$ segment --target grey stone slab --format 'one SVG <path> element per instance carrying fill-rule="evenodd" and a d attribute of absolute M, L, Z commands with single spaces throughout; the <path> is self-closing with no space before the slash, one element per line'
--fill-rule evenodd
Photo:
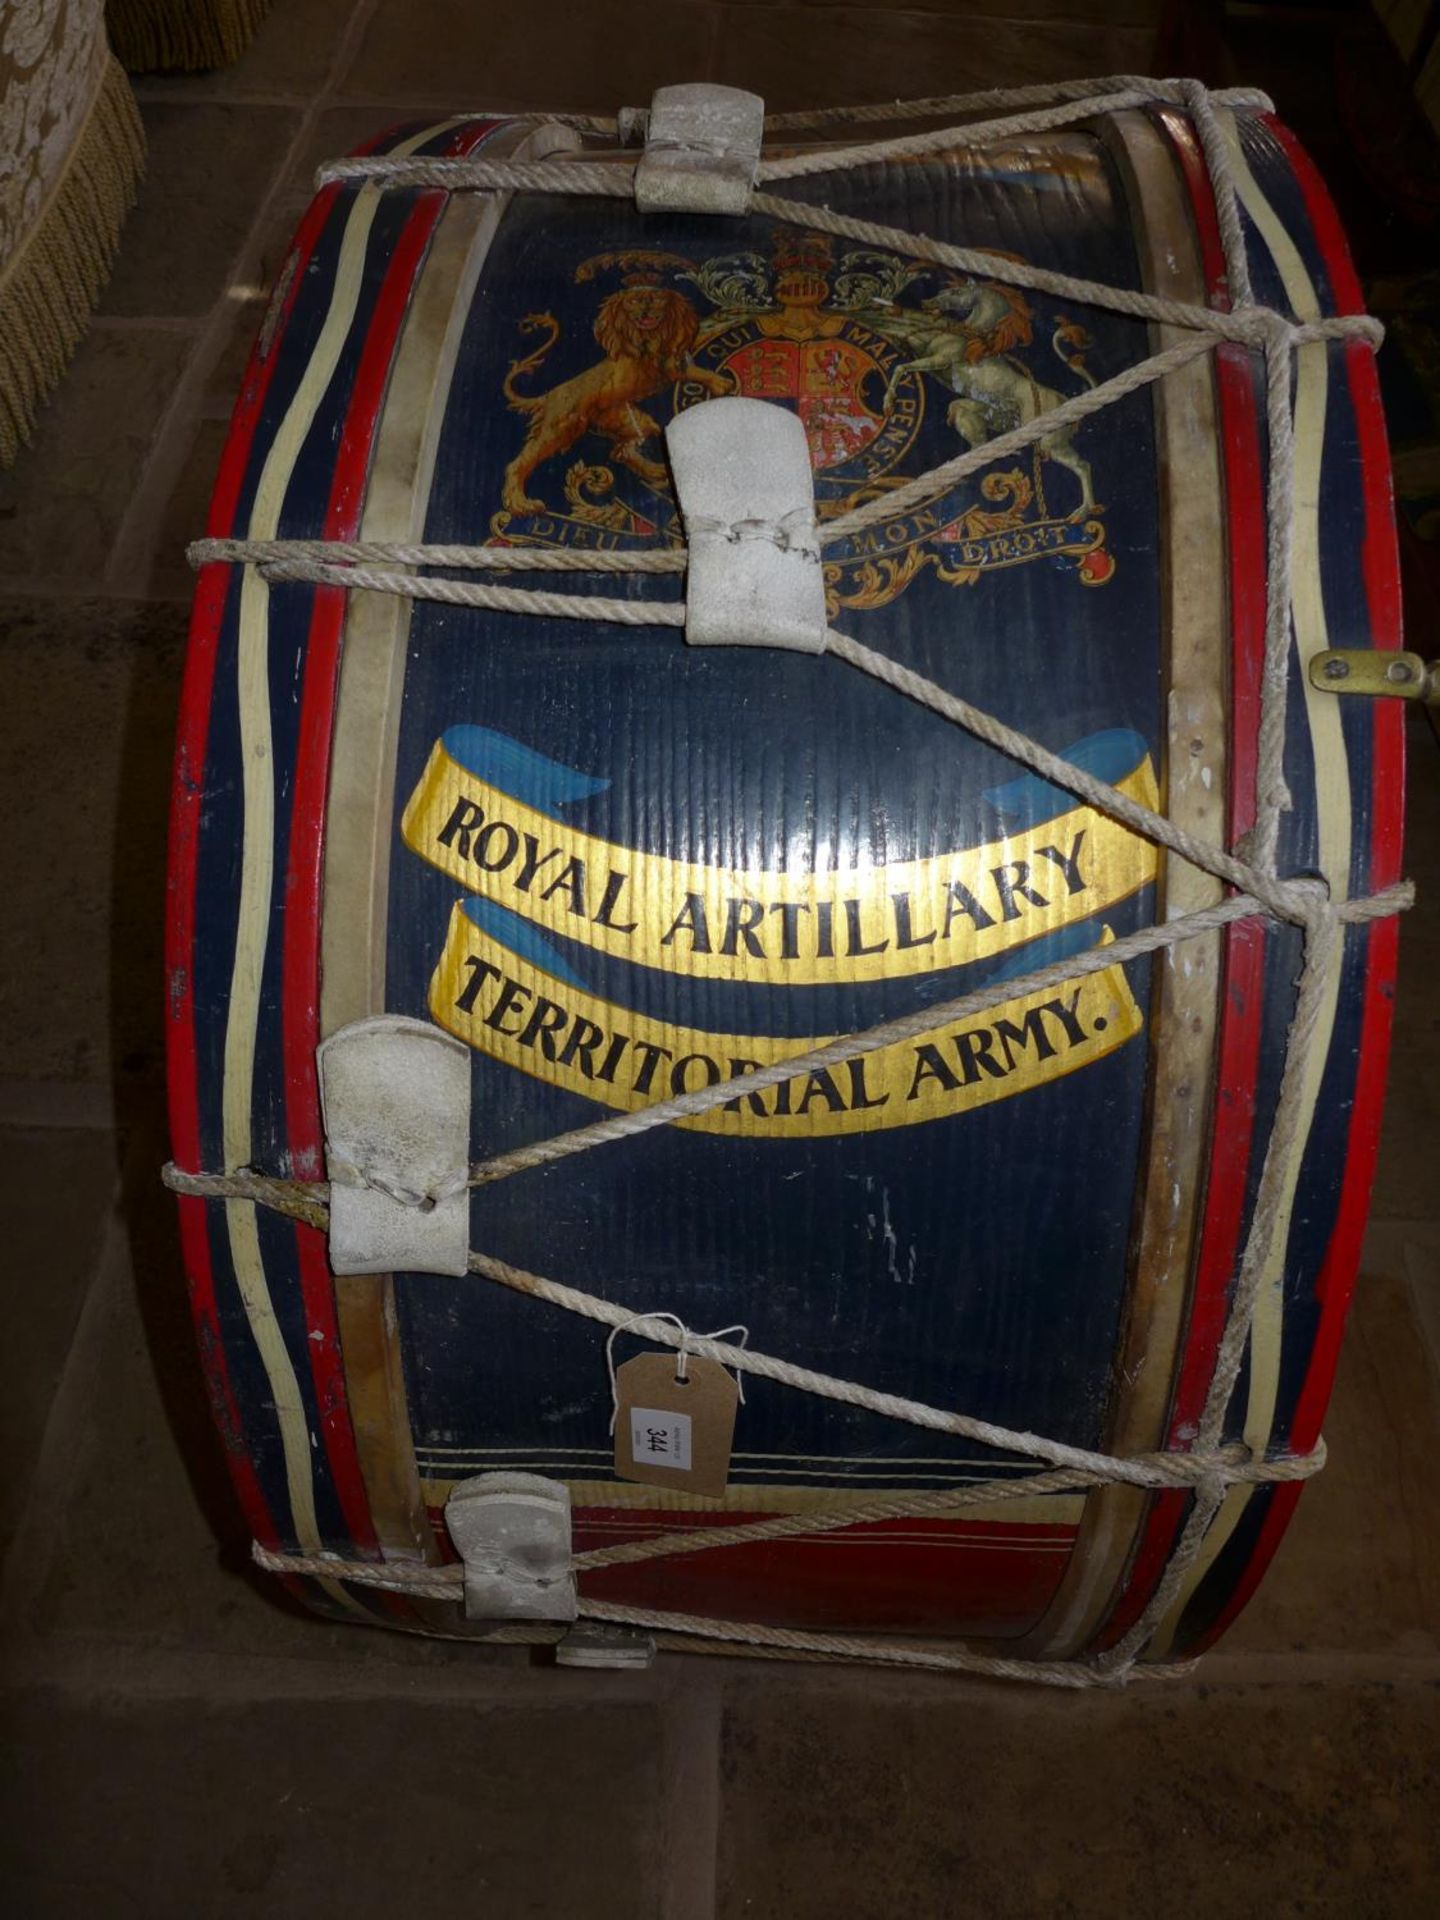
<path fill-rule="evenodd" d="M 0 1210 L 6 1254 L 0 1265 L 0 1307 L 7 1329 L 7 1386 L 0 1398 L 0 1456 L 6 1463 L 0 1482 L 0 1554 L 5 1550 L 26 1499 L 52 1401 L 98 1255 L 102 1229 L 112 1203 L 118 1175 L 115 1138 L 109 1132 L 66 1128 L 24 1129 L 9 1127 L 0 1130 Z"/>
<path fill-rule="evenodd" d="M 1440 977 L 1440 750 L 1421 713 L 1412 707 L 1407 716 L 1407 815 L 1402 872 L 1416 884 L 1416 905 L 1401 918 L 1395 1010 L 1395 1036 L 1372 1206 L 1375 1220 L 1440 1220 L 1440 1182 L 1435 1176 L 1440 1129 Z"/>
<path fill-rule="evenodd" d="M 228 415 L 225 419 L 203 418 L 196 422 L 176 482 L 151 534 L 145 559 L 144 590 L 152 596 L 188 603 L 192 597 L 195 577 L 186 557 L 188 544 L 204 533 L 211 495 L 228 433 Z"/>
<path fill-rule="evenodd" d="M 108 1132 L 114 1124 L 114 1100 L 112 1087 L 100 1082 L 66 1082 L 0 1077 L 0 1126 L 25 1130 L 52 1129 Z"/>
<path fill-rule="evenodd" d="M 97 311 L 103 316 L 202 316 L 225 293 L 233 264 L 273 183 L 285 164 L 301 118 L 298 109 L 218 104 L 170 104 L 148 100 L 142 108 L 148 146 L 146 171 L 137 203 L 126 222 L 112 275 Z"/>
<path fill-rule="evenodd" d="M 1434 1687 L 1152 1685 L 1118 1695 L 1021 1693 L 971 1684 L 917 1688 L 870 1674 L 812 1682 L 775 1672 L 732 1682 L 724 1730 L 718 1912 L 726 1920 L 890 1920 L 898 1914 L 1015 1920 L 1149 1914 L 1243 1920 L 1262 1913 L 1365 1920 L 1432 1913 L 1440 1856 L 1435 1787 L 1440 1756 L 1440 1695 Z"/>
<path fill-rule="evenodd" d="M 38 417 L 34 441 L 9 473 L 0 476 L 0 592 L 8 579 L 42 579 L 69 592 L 98 589 L 123 518 L 138 487 L 164 410 L 194 348 L 194 334 L 170 326 L 94 327 L 82 341 L 62 381 Z"/>
<path fill-rule="evenodd" d="M 1388 1653 L 1407 1658 L 1440 1654 L 1440 1391 L 1407 1278 L 1362 1273 L 1356 1290 L 1325 1430 L 1330 1463 L 1304 1490 L 1291 1524 L 1261 1587 L 1219 1649 L 1226 1655 L 1332 1651 L 1352 1656 Z"/>
<path fill-rule="evenodd" d="M 13 1673 L 49 1672 L 97 1652 L 101 1670 L 118 1672 L 117 1661 L 197 1657 L 202 1662 L 285 1660 L 372 1674 L 381 1689 L 427 1669 L 522 1670 L 530 1655 L 522 1648 L 483 1648 L 322 1620 L 289 1601 L 279 1582 L 251 1567 L 249 1533 L 230 1481 L 204 1391 L 178 1244 L 175 1203 L 159 1179 L 167 1148 L 158 1088 L 131 1100 L 121 1213 L 114 1221 L 54 1401 L 28 1507 L 9 1564 L 0 1605 L 0 1635 Z"/>
<path fill-rule="evenodd" d="M 4 1759 L 9 1912 L 25 1920 L 141 1916 L 146 1920 L 217 1920 L 345 1915 L 347 1920 L 382 1920 L 439 1909 L 506 1920 L 659 1920 L 658 1723 L 643 1706 L 591 1707 L 581 1718 L 525 1709 L 476 1711 L 471 1703 L 255 1701 L 217 1706 L 202 1699 L 78 1698 L 37 1688 L 9 1701 Z"/>
<path fill-rule="evenodd" d="M 180 1261 L 173 1198 L 159 1184 L 165 1150 L 160 1114 L 144 1116 L 129 1145 L 122 1215 L 111 1234 L 57 1394 L 27 1519 L 10 1565 L 4 1595 L 4 1637 L 14 1655 L 24 1644 L 46 1647 L 35 1659 L 49 1665 L 67 1644 L 98 1637 L 108 1642 L 221 1651 L 285 1653 L 309 1620 L 286 1611 L 282 1594 L 248 1574 L 248 1539 L 205 1400 Z"/>
<path fill-rule="evenodd" d="M 1440 1380 L 1440 1222 L 1427 1228 L 1417 1227 L 1406 1233 L 1402 1257 L 1415 1311 L 1427 1342 L 1431 1364 Z"/>
<path fill-rule="evenodd" d="M 1086 22 L 973 17 L 973 10 L 920 12 L 827 5 L 760 6 L 745 4 L 722 7 L 711 79 L 762 93 L 771 111 L 910 98 L 1112 73 L 1148 71 L 1156 37 L 1150 27 Z"/>
<path fill-rule="evenodd" d="M 0 1057 L 10 1078 L 127 1084 L 158 1073 L 163 1051 L 161 974 L 165 845 L 176 703 L 186 614 L 184 607 L 81 599 L 0 597 L 0 667 L 7 693 L 0 719 L 0 800 L 7 826 L 0 853 Z"/>
<path fill-rule="evenodd" d="M 624 0 L 593 0 L 560 16 L 507 6 L 475 6 L 471 0 L 429 0 L 421 16 L 409 0 L 380 0 L 337 93 L 354 98 L 434 100 L 457 112 L 497 105 L 611 111 L 623 104 L 646 104 L 658 84 L 706 79 L 717 23 L 717 10 L 690 0 L 651 0 L 642 10 Z"/>
<path fill-rule="evenodd" d="M 205 416 L 228 421 L 273 288 L 313 195 L 315 172 L 324 161 L 346 155 L 393 127 L 415 123 L 423 126 L 442 117 L 433 106 L 364 102 L 328 107 L 315 114 L 287 170 L 282 191 L 271 204 L 265 218 L 247 242 L 244 258 L 225 288 L 221 343 L 206 380 L 200 409 Z"/>
<path fill-rule="evenodd" d="M 270 293 L 283 263 L 293 230 L 305 208 L 287 201 L 284 214 L 274 224 L 276 230 L 248 263 L 244 278 L 237 277 L 227 294 L 219 341 L 204 382 L 198 408 L 203 419 L 229 423 L 267 309 Z"/>

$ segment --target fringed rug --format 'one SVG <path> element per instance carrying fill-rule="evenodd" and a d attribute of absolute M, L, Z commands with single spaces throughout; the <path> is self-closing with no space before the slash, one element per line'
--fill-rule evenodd
<path fill-rule="evenodd" d="M 123 220 L 133 202 L 144 161 L 145 141 L 139 114 L 126 76 L 106 46 L 100 0 L 16 0 L 0 28 L 0 148 L 14 163 L 0 178 L 0 466 L 10 466 L 30 437 L 37 409 L 64 372 L 109 273 Z"/>
<path fill-rule="evenodd" d="M 270 9 L 271 0 L 107 0 L 106 10 L 111 44 L 119 60 L 132 72 L 212 69 L 230 64 L 242 54 Z"/>

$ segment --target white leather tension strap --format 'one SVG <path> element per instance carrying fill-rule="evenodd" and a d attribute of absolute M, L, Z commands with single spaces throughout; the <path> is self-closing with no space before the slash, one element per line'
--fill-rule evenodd
<path fill-rule="evenodd" d="M 339 1274 L 414 1271 L 460 1276 L 467 1271 L 469 1239 L 470 1058 L 467 1046 L 427 1022 L 398 1015 L 376 1015 L 349 1024 L 322 1041 L 317 1054 L 330 1184 L 329 1250 L 332 1269 Z"/>
<path fill-rule="evenodd" d="M 685 636 L 691 645 L 771 646 L 812 653 L 825 651 L 827 621 L 820 551 L 816 535 L 813 475 L 806 432 L 799 416 L 776 404 L 744 397 L 724 397 L 679 412 L 666 429 L 666 442 L 688 543 Z"/>
<path fill-rule="evenodd" d="M 577 1593 L 571 1568 L 572 1552 L 570 1496 L 564 1484 L 533 1474 L 496 1472 L 469 1478 L 452 1488 L 445 1506 L 446 1525 L 464 1564 L 464 1603 L 467 1619 L 574 1621 L 577 1617 Z"/>
<path fill-rule="evenodd" d="M 759 163 L 764 129 L 764 101 L 757 95 L 727 87 L 703 83 L 662 87 L 654 93 L 645 125 L 645 146 L 635 174 L 636 206 L 642 211 L 676 211 L 737 215 L 748 211 Z M 633 126 L 640 116 L 630 113 L 627 121 Z"/>

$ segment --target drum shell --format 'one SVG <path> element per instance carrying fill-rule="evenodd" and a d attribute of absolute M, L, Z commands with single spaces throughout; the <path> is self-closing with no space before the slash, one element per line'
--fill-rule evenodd
<path fill-rule="evenodd" d="M 177 785 L 171 941 L 176 1159 L 324 1178 L 313 1047 L 336 1024 L 382 1008 L 445 1019 L 434 983 L 451 953 L 450 1020 L 475 1047 L 476 1157 L 571 1126 L 619 1101 L 597 1078 L 626 1017 L 687 1036 L 656 1069 L 703 1075 L 775 1043 L 846 1031 L 1218 896 L 1206 880 L 1107 845 L 1098 911 L 1050 916 L 1078 842 L 1105 829 L 938 721 L 810 660 L 688 656 L 673 632 L 534 623 L 297 585 L 257 594 L 236 569 L 207 567 L 198 592 Z M 798 1090 L 788 1115 L 744 1106 L 715 1132 L 667 1130 L 476 1196 L 473 1241 L 498 1256 L 702 1330 L 739 1319 L 765 1352 L 1089 1447 L 1184 1446 L 1192 1439 L 1276 1097 L 1299 951 L 1294 932 L 1251 923 L 1125 977 L 1134 1033 L 1063 1072 L 1063 1014 L 1012 1008 L 1010 1050 L 911 1056 L 900 1070 Z M 659 287 L 707 320 L 737 310 L 685 363 L 801 408 L 818 454 L 822 511 L 953 449 L 964 392 L 902 366 L 931 294 L 898 286 L 889 336 L 841 289 L 846 247 L 754 222 L 742 234 L 591 206 L 329 189 L 306 216 L 242 393 L 208 531 L 336 538 L 663 538 L 664 517 L 627 537 L 603 516 L 648 497 L 601 424 L 539 463 L 531 477 L 567 514 L 498 504 L 535 414 L 518 408 L 620 352 L 600 338 L 604 302 Z M 224 1202 L 183 1202 L 184 1237 L 208 1373 L 252 1526 L 265 1541 L 364 1555 L 444 1552 L 438 1510 L 457 1475 L 513 1463 L 571 1481 L 581 1544 L 1017 1473 L 1021 1465 L 770 1387 L 752 1389 L 725 1504 L 667 1499 L 611 1479 L 601 1334 L 475 1281 L 332 1279 L 316 1232 Z M 1113 779 L 1151 777 L 1171 812 L 1233 844 L 1251 824 L 1263 591 L 1263 402 L 1252 356 L 1232 350 L 1078 433 L 1099 496 L 1089 514 L 1035 513 L 1036 495 L 1078 484 L 1063 461 L 1037 455 L 1014 491 L 969 489 L 943 542 L 918 529 L 838 567 L 835 620 L 944 681 L 964 649 L 962 692 Z M 1116 1635 L 1154 1587 L 1185 1502 L 1113 1491 L 698 1555 L 588 1577 L 594 1595 L 755 1620 L 970 1631 L 1064 1652 Z M 930 232 L 984 218 L 988 244 L 1075 272 L 1219 298 L 1214 212 L 1189 124 L 1163 112 L 1054 137 L 1031 167 L 1066 184 L 1068 225 L 1035 193 L 1004 198 L 971 156 L 846 189 L 876 217 Z M 1388 925 L 1350 931 L 1283 1272 L 1231 1433 L 1282 1452 L 1313 1445 L 1339 1339 L 1373 1158 L 1395 935 Z M 1367 348 L 1305 348 L 1296 398 L 1317 504 L 1297 543 L 1300 643 L 1368 644 L 1397 643 L 1384 441 Z M 1342 711 L 1304 692 L 1296 666 L 1281 867 L 1369 892 L 1398 870 L 1399 723 L 1382 707 Z M 1328 202 L 1285 130 L 1244 124 L 1259 297 L 1339 311 L 1359 303 Z M 1085 315 L 1088 348 L 1063 335 L 1076 312 L 1036 297 L 976 363 L 1069 391 L 1158 345 L 1142 324 Z M 1271 1551 L 1295 1494 L 1237 1491 L 1165 1640 L 1193 1646 L 1226 1622 Z M 464 965 L 512 955 L 514 1033 L 495 997 L 459 1020 Z M 543 1000 L 604 1034 L 565 1062 L 523 1031 Z M 750 882 L 865 871 L 884 880 L 767 896 Z M 746 253 L 765 295 L 725 292 L 713 262 Z M 698 373 L 644 399 L 654 414 L 704 396 Z M 936 897 L 970 945 L 942 967 Z M 475 122 L 437 137 L 458 149 L 512 138 Z M 629 1104 L 657 1093 L 635 1030 Z M 905 1105 L 962 1096 L 920 1125 L 889 1124 Z M 464 798 L 490 814 L 440 840 Z M 615 590 L 660 600 L 678 589 L 647 579 Z M 252 766 L 261 710 L 273 779 Z"/>

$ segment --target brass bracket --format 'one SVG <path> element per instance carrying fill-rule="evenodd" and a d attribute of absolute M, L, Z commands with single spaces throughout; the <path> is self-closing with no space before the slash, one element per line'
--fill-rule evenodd
<path fill-rule="evenodd" d="M 1432 706 L 1440 706 L 1440 661 L 1428 662 L 1413 652 L 1373 649 L 1332 649 L 1317 653 L 1309 662 L 1308 675 L 1312 687 L 1340 695 L 1359 695 L 1417 700 Z"/>

